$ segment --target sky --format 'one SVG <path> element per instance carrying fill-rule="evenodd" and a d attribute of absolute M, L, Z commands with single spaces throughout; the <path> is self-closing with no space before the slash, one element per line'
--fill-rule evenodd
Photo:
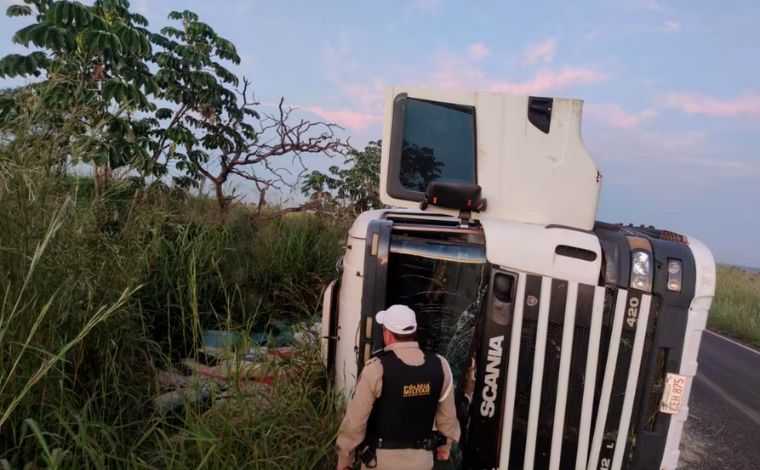
<path fill-rule="evenodd" d="M 243 62 L 233 69 L 252 80 L 258 99 L 265 107 L 283 97 L 306 118 L 330 120 L 342 125 L 355 148 L 380 138 L 384 92 L 390 85 L 410 85 L 584 99 L 583 138 L 604 177 L 598 220 L 651 225 L 687 234 L 708 244 L 718 262 L 760 267 L 760 63 L 756 49 L 760 41 L 760 1 L 748 0 L 725 2 L 685 0 L 601 0 L 580 2 L 453 0 L 313 1 L 135 0 L 132 7 L 147 17 L 154 29 L 167 24 L 168 11 L 189 9 L 235 44 Z M 10 43 L 10 36 L 29 19 L 0 18 L 0 55 L 24 50 Z M 317 168 L 326 163 L 314 159 Z M 0 0 L 7 5 L 17 1 Z"/>

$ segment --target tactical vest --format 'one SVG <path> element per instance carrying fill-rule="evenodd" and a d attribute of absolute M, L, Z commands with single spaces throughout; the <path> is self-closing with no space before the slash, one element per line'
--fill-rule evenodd
<path fill-rule="evenodd" d="M 417 366 L 407 365 L 394 352 L 385 351 L 378 356 L 383 366 L 382 389 L 381 395 L 375 402 L 368 421 L 366 436 L 366 442 L 376 448 L 426 448 L 431 437 L 436 412 L 443 385 L 444 374 L 441 361 L 435 354 L 424 352 L 424 364 Z"/>

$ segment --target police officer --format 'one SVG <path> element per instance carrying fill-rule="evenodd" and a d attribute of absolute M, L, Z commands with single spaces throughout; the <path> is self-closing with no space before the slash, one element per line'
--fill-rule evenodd
<path fill-rule="evenodd" d="M 416 340 L 417 321 L 414 311 L 405 305 L 394 305 L 374 316 L 376 322 L 383 326 L 384 350 L 366 363 L 357 383 L 355 392 L 337 436 L 338 470 L 353 469 L 354 456 L 357 451 L 362 455 L 362 468 L 405 470 L 427 470 L 433 467 L 433 449 L 438 460 L 448 460 L 451 442 L 459 441 L 460 430 L 456 415 L 451 371 L 448 362 L 439 355 L 422 351 Z M 446 438 L 445 444 L 435 447 L 432 438 L 434 425 L 439 433 Z"/>

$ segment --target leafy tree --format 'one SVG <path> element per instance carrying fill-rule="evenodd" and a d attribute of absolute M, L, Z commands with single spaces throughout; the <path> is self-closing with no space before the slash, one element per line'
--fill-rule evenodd
<path fill-rule="evenodd" d="M 32 16 L 35 22 L 18 31 L 12 39 L 17 43 L 42 49 L 26 55 L 12 54 L 0 59 L 0 76 L 37 76 L 45 78 L 31 87 L 42 96 L 48 106 L 44 121 L 39 124 L 57 151 L 48 153 L 69 162 L 93 162 L 102 180 L 106 182 L 111 169 L 121 167 L 135 168 L 144 176 L 164 177 L 173 169 L 171 177 L 181 187 L 196 186 L 205 178 L 213 185 L 221 212 L 225 214 L 231 199 L 225 192 L 225 185 L 233 175 L 252 181 L 260 193 L 259 206 L 264 205 L 267 189 L 290 183 L 277 157 L 289 155 L 305 172 L 301 156 L 315 153 L 344 154 L 349 146 L 335 135 L 335 124 L 291 119 L 292 109 L 285 107 L 283 99 L 273 114 L 261 115 L 254 109 L 257 105 L 247 80 L 240 81 L 226 66 L 240 62 L 234 44 L 219 35 L 192 11 L 171 12 L 168 18 L 182 25 L 164 27 L 160 33 L 149 32 L 145 18 L 129 11 L 128 0 L 97 0 L 90 6 L 65 0 L 25 0 L 26 5 L 13 5 L 6 10 L 9 16 Z M 13 113 L 12 100 L 0 100 L 0 119 Z M 72 110 L 76 110 L 77 129 L 70 129 Z M 152 102 L 164 102 L 166 107 L 157 108 Z M 148 64 L 157 66 L 155 76 Z"/>
<path fill-rule="evenodd" d="M 233 44 L 220 36 L 207 24 L 200 21 L 195 13 L 187 11 L 169 13 L 169 18 L 182 23 L 181 29 L 170 26 L 162 29 L 162 35 L 152 35 L 153 42 L 164 49 L 153 56 L 160 68 L 155 76 L 162 91 L 161 97 L 175 106 L 157 110 L 156 117 L 167 122 L 166 126 L 155 132 L 152 159 L 158 164 L 168 165 L 173 159 L 177 168 L 184 173 L 184 177 L 175 177 L 176 182 L 182 184 L 196 184 L 198 180 L 205 177 L 214 187 L 219 207 L 224 215 L 231 200 L 224 190 L 224 185 L 234 175 L 253 182 L 260 193 L 260 207 L 264 202 L 267 189 L 285 182 L 282 168 L 272 161 L 275 157 L 290 155 L 299 163 L 303 153 L 341 153 L 349 147 L 335 135 L 335 125 L 329 123 L 290 120 L 292 109 L 286 108 L 282 99 L 276 113 L 262 116 L 253 108 L 258 104 L 249 90 L 250 82 L 244 78 L 240 91 L 238 78 L 223 65 L 222 61 L 238 64 L 240 60 Z"/>
<path fill-rule="evenodd" d="M 129 3 L 125 0 L 97 0 L 90 6 L 77 2 L 45 0 L 25 0 L 26 5 L 11 5 L 6 12 L 7 16 L 34 17 L 34 22 L 16 32 L 12 41 L 28 47 L 33 46 L 42 49 L 26 55 L 11 54 L 0 59 L 0 77 L 43 76 L 47 79 L 36 86 L 51 113 L 60 112 L 59 122 L 65 120 L 64 115 L 72 109 L 88 109 L 89 112 L 78 117 L 80 132 L 66 133 L 58 144 L 70 148 L 69 158 L 84 160 L 104 169 L 106 177 L 109 169 L 129 165 L 141 166 L 147 158 L 148 131 L 152 125 L 151 118 L 135 117 L 154 108 L 148 97 L 159 90 L 146 63 L 152 52 L 146 18 L 129 11 Z M 52 118 L 48 125 L 55 128 L 56 120 Z"/>
<path fill-rule="evenodd" d="M 234 89 L 239 83 L 238 78 L 223 65 L 221 61 L 239 63 L 240 59 L 233 44 L 221 37 L 208 25 L 200 21 L 195 13 L 188 11 L 179 12 L 174 11 L 169 14 L 169 19 L 181 22 L 181 30 L 171 26 L 164 27 L 159 34 L 152 34 L 152 41 L 162 49 L 154 55 L 153 59 L 159 68 L 155 77 L 161 89 L 161 98 L 171 106 L 158 109 L 155 114 L 157 120 L 167 123 L 154 131 L 155 138 L 151 150 L 151 159 L 164 170 L 174 159 L 178 169 L 187 174 L 188 178 L 175 177 L 175 181 L 183 185 L 193 184 L 205 176 L 200 173 L 200 164 L 208 161 L 209 157 L 204 144 L 210 148 L 219 147 L 209 139 L 204 139 L 206 134 L 218 132 L 220 115 L 246 113 L 258 117 L 253 110 L 246 108 L 240 109 Z M 242 140 L 255 138 L 255 133 L 250 125 L 233 132 L 230 137 Z"/>
<path fill-rule="evenodd" d="M 317 171 L 312 171 L 305 180 L 301 187 L 302 193 L 309 196 L 312 201 L 319 201 L 324 208 L 333 211 L 346 209 L 350 216 L 371 209 L 375 209 L 384 207 L 379 197 L 379 183 L 381 148 L 381 141 L 371 141 L 362 151 L 354 150 L 349 152 L 344 162 L 345 167 L 331 166 L 327 174 Z"/>

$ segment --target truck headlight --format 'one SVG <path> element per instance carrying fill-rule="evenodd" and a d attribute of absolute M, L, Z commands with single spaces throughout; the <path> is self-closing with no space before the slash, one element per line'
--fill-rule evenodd
<path fill-rule="evenodd" d="M 651 292 L 652 284 L 652 268 L 651 255 L 649 252 L 642 250 L 636 250 L 632 252 L 630 286 L 631 288 L 647 292 Z"/>
<path fill-rule="evenodd" d="M 668 291 L 677 292 L 681 292 L 682 288 L 682 264 L 681 260 L 675 259 L 668 259 L 668 266 L 667 289 Z"/>

